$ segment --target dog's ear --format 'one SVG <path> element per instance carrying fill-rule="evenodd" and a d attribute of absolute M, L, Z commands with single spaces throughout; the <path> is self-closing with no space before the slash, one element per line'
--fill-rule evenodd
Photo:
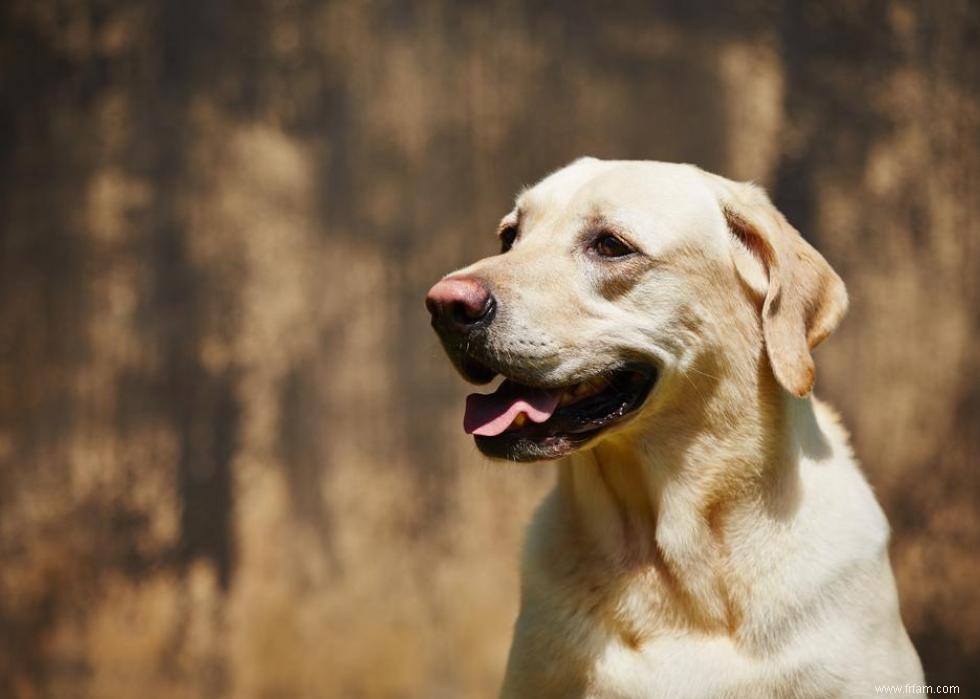
<path fill-rule="evenodd" d="M 780 213 L 761 189 L 751 184 L 733 182 L 717 176 L 710 176 L 731 233 L 762 263 L 768 277 L 762 308 L 762 326 L 767 353 L 776 379 L 790 393 L 803 398 L 811 391 L 815 378 L 814 362 L 810 352 L 835 329 L 847 309 L 848 299 L 844 283 L 827 262 Z"/>

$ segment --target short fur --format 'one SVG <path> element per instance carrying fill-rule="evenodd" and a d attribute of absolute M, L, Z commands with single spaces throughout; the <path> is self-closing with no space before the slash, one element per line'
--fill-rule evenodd
<path fill-rule="evenodd" d="M 558 483 L 534 516 L 523 553 L 521 606 L 501 696 L 508 698 L 586 697 L 673 698 L 813 698 L 874 696 L 874 685 L 922 683 L 922 669 L 901 620 L 888 553 L 889 526 L 857 464 L 836 414 L 809 395 L 815 377 L 811 350 L 834 329 L 847 307 L 845 287 L 821 255 L 792 228 L 760 189 L 703 172 L 690 165 L 581 159 L 524 192 L 505 221 L 520 226 L 513 249 L 457 272 L 488 281 L 499 305 L 485 348 L 515 380 L 560 385 L 573 383 L 627 358 L 651 361 L 661 373 L 655 389 L 638 414 L 560 462 Z M 597 262 L 583 254 L 581 239 L 597 223 L 614 229 L 643 253 L 628 261 Z"/>

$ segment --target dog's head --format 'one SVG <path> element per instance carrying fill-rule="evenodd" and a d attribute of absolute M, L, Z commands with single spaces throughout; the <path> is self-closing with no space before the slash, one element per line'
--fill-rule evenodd
<path fill-rule="evenodd" d="M 845 286 L 823 258 L 786 221 L 757 187 L 726 180 L 688 165 L 580 159 L 523 192 L 497 228 L 502 251 L 443 278 L 429 292 L 426 303 L 446 351 L 461 374 L 472 383 L 487 383 L 500 373 L 505 379 L 495 393 L 468 397 L 464 426 L 486 455 L 523 461 L 556 458 L 610 436 L 627 432 L 640 416 L 653 419 L 679 401 L 696 399 L 684 393 L 705 357 L 722 366 L 737 352 L 752 354 L 757 365 L 765 363 L 783 389 L 800 397 L 809 393 L 815 377 L 810 350 L 833 330 L 847 306 Z"/>

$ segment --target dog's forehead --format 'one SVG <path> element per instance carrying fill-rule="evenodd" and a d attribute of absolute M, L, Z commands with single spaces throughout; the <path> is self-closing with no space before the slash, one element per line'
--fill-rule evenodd
<path fill-rule="evenodd" d="M 549 210 L 565 209 L 578 191 L 591 180 L 608 168 L 608 163 L 591 158 L 583 158 L 550 174 L 531 187 L 524 189 L 517 198 L 518 208 L 527 213 Z"/>
<path fill-rule="evenodd" d="M 605 161 L 593 159 L 582 159 L 548 176 L 519 196 L 516 203 L 522 217 L 533 227 L 536 222 L 573 223 L 577 221 L 601 219 L 626 227 L 638 235 L 651 238 L 663 245 L 692 242 L 693 237 L 704 241 L 706 233 L 719 227 L 723 221 L 719 205 L 704 181 L 702 173 L 694 166 L 650 161 Z"/>

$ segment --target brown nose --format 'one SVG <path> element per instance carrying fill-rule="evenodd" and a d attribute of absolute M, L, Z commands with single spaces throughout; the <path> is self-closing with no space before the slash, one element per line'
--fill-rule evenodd
<path fill-rule="evenodd" d="M 487 325 L 492 320 L 495 310 L 496 302 L 486 283 L 481 280 L 470 277 L 449 277 L 441 280 L 430 289 L 426 297 L 426 307 L 432 315 L 433 322 L 448 330 L 465 333 Z"/>

